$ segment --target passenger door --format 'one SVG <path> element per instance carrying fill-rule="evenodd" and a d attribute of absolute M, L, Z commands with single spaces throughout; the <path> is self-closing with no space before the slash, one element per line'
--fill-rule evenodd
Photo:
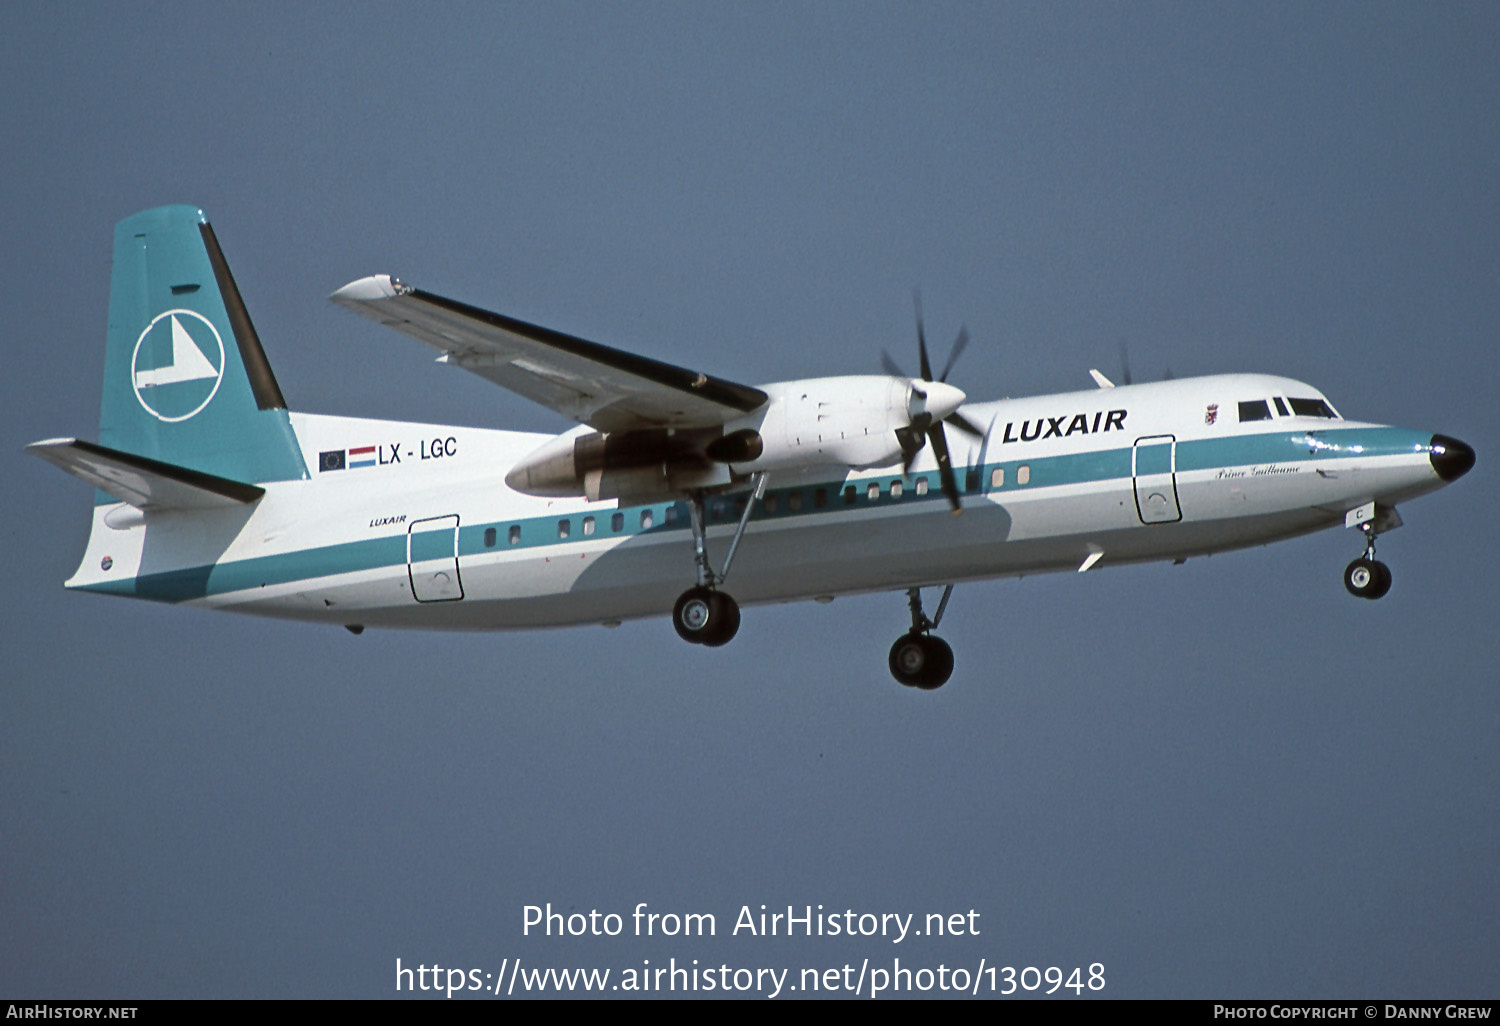
<path fill-rule="evenodd" d="M 1159 435 L 1139 438 L 1134 444 L 1132 456 L 1132 475 L 1139 519 L 1144 524 L 1174 523 L 1182 519 L 1177 493 L 1175 477 L 1175 435 Z"/>
<path fill-rule="evenodd" d="M 414 521 L 409 526 L 407 553 L 409 576 L 414 599 L 419 602 L 457 601 L 464 597 L 458 566 L 458 515 L 449 515 Z"/>

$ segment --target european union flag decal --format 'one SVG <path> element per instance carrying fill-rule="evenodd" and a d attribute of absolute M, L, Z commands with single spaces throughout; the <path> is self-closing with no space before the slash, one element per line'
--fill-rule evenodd
<path fill-rule="evenodd" d="M 346 469 L 345 450 L 320 452 L 319 470 L 322 472 Z"/>

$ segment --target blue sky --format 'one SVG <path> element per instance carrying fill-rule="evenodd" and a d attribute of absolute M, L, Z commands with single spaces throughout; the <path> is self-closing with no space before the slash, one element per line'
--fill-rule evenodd
<path fill-rule="evenodd" d="M 1482 513 L 1493 505 L 1500 280 L 1500 24 L 1487 4 L 836 4 L 12 5 L 0 9 L 6 295 L 5 536 L 12 598 L 0 634 L 6 669 L 0 691 L 0 994 L 32 996 L 390 996 L 402 964 L 631 967 L 672 957 L 801 970 L 900 957 L 911 964 L 1105 965 L 1111 997 L 1492 996 L 1497 992 L 1497 560 Z M 884 660 L 907 615 L 901 594 L 747 610 L 740 636 L 722 651 L 682 646 L 666 621 L 511 635 L 347 632 L 63 593 L 87 537 L 88 490 L 20 451 L 30 440 L 96 433 L 113 225 L 131 212 L 172 201 L 202 205 L 212 220 L 290 404 L 310 412 L 541 430 L 568 424 L 325 302 L 347 280 L 386 271 L 438 293 L 746 383 L 877 370 L 882 347 L 913 364 L 910 294 L 919 285 L 938 350 L 965 323 L 974 339 L 952 379 L 976 399 L 1086 388 L 1091 365 L 1113 373 L 1125 342 L 1136 377 L 1265 371 L 1314 382 L 1346 416 L 1448 433 L 1475 446 L 1480 463 L 1461 483 L 1402 509 L 1406 527 L 1381 539 L 1396 585 L 1379 604 L 1351 600 L 1338 580 L 1359 540 L 1338 532 L 1204 560 L 959 587 L 943 629 L 959 660 L 952 683 L 930 696 L 895 686 Z M 913 942 L 725 937 L 742 904 L 877 912 L 980 912 L 980 936 Z M 524 905 L 713 913 L 721 935 L 704 941 L 523 937 Z"/>

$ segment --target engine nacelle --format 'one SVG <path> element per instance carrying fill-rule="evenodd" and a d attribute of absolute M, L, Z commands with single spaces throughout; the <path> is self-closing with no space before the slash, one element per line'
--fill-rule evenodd
<path fill-rule="evenodd" d="M 720 429 L 692 430 L 656 429 L 602 434 L 584 426 L 554 438 L 520 460 L 506 476 L 506 484 L 519 492 L 548 497 L 584 497 L 590 500 L 617 499 L 628 503 L 661 501 L 678 498 L 687 491 L 723 489 L 734 482 L 728 463 L 711 460 L 705 452 L 714 444 L 729 441 L 736 451 L 745 451 L 743 445 L 733 446 Z"/>
<path fill-rule="evenodd" d="M 730 461 L 737 474 L 782 468 L 827 465 L 862 468 L 899 462 L 903 452 L 896 432 L 912 423 L 913 384 L 905 379 L 882 376 L 850 376 L 778 383 L 761 388 L 772 398 L 763 411 L 725 426 L 727 431 L 753 425 L 762 438 L 763 450 L 755 459 Z"/>
<path fill-rule="evenodd" d="M 926 429 L 920 426 L 949 415 L 964 399 L 963 393 L 949 385 L 883 376 L 855 376 L 794 381 L 762 386 L 770 400 L 757 411 L 718 427 L 694 429 L 655 428 L 603 434 L 582 426 L 551 440 L 518 462 L 505 477 L 509 487 L 534 495 L 647 502 L 678 498 L 687 491 L 727 489 L 757 471 L 817 467 L 864 468 L 898 463 L 903 458 L 903 439 L 908 446 Z"/>

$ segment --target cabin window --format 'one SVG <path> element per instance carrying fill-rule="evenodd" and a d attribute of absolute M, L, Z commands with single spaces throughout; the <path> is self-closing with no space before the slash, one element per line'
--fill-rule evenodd
<path fill-rule="evenodd" d="M 1021 465 L 1017 471 L 1016 480 L 1018 485 L 1026 485 L 1029 483 L 1031 474 L 1029 465 Z"/>
<path fill-rule="evenodd" d="M 880 487 L 878 482 L 871 482 L 867 487 L 866 491 L 868 500 L 873 502 L 878 500 L 880 496 Z"/>
<path fill-rule="evenodd" d="M 557 525 L 557 535 L 559 539 L 565 539 L 569 537 L 571 527 L 569 519 L 560 519 Z"/>
<path fill-rule="evenodd" d="M 749 495 L 740 495 L 735 498 L 734 503 L 734 516 L 737 521 L 744 513 L 749 501 Z"/>
<path fill-rule="evenodd" d="M 646 530 L 651 529 L 654 522 L 652 510 L 646 509 L 640 513 L 640 525 L 641 529 Z"/>
<path fill-rule="evenodd" d="M 914 489 L 916 495 L 921 496 L 928 494 L 928 482 L 924 475 L 916 479 Z"/>
<path fill-rule="evenodd" d="M 624 517 L 623 513 L 617 512 L 611 516 L 611 531 L 618 532 L 622 530 L 624 525 Z"/>
<path fill-rule="evenodd" d="M 992 470 L 990 477 L 990 488 L 1000 488 L 1004 486 L 1005 474 L 1004 468 L 997 467 Z"/>
<path fill-rule="evenodd" d="M 711 518 L 716 520 L 723 519 L 725 511 L 725 505 L 722 499 L 715 499 L 710 502 L 709 510 Z"/>
<path fill-rule="evenodd" d="M 789 512 L 796 512 L 802 510 L 803 498 L 801 491 L 792 491 L 787 494 L 787 504 Z"/>
<path fill-rule="evenodd" d="M 890 491 L 891 498 L 900 498 L 903 493 L 903 484 L 899 479 L 891 482 Z"/>
<path fill-rule="evenodd" d="M 1288 400 L 1295 415 L 1334 419 L 1335 415 L 1327 403 L 1322 399 L 1292 398 Z"/>
<path fill-rule="evenodd" d="M 496 529 L 492 527 L 486 529 L 483 537 L 485 547 L 489 548 L 495 546 L 497 535 Z"/>
<path fill-rule="evenodd" d="M 592 536 L 595 532 L 595 518 L 592 516 L 588 516 L 583 519 L 582 526 L 582 532 L 584 536 Z"/>
<path fill-rule="evenodd" d="M 777 511 L 778 503 L 778 496 L 774 493 L 768 493 L 763 498 L 763 509 L 766 514 L 773 514 Z"/>
<path fill-rule="evenodd" d="M 856 486 L 851 484 L 846 486 L 843 492 L 844 501 L 846 505 L 852 505 L 856 502 L 857 494 Z"/>
<path fill-rule="evenodd" d="M 1265 400 L 1254 400 L 1252 401 L 1242 401 L 1238 405 L 1240 423 L 1272 419 L 1269 408 Z"/>
<path fill-rule="evenodd" d="M 675 504 L 666 508 L 664 516 L 664 523 L 668 525 L 674 524 L 678 518 L 678 508 Z"/>
<path fill-rule="evenodd" d="M 1283 417 L 1290 416 L 1287 406 L 1283 398 L 1278 396 L 1273 398 L 1273 402 L 1279 415 Z"/>
<path fill-rule="evenodd" d="M 817 488 L 814 493 L 814 508 L 819 509 L 826 508 L 827 504 L 828 496 L 826 488 Z"/>
<path fill-rule="evenodd" d="M 513 525 L 509 528 L 508 537 L 508 544 L 513 546 L 519 544 L 521 537 L 521 529 L 520 525 Z"/>

